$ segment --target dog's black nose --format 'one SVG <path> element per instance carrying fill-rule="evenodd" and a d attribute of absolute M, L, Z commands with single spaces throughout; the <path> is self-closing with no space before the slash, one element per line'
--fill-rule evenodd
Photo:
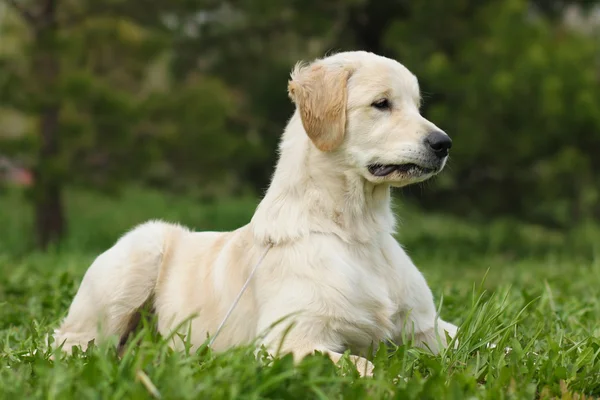
<path fill-rule="evenodd" d="M 425 141 L 428 145 L 438 157 L 442 158 L 448 155 L 448 151 L 452 146 L 452 141 L 448 135 L 440 131 L 435 131 L 430 133 L 426 136 Z"/>

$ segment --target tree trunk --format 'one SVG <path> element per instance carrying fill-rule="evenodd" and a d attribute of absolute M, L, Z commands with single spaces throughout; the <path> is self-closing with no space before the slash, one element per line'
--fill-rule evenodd
<path fill-rule="evenodd" d="M 34 199 L 37 245 L 45 250 L 51 243 L 57 243 L 65 233 L 65 223 L 62 196 L 62 182 L 61 175 L 56 167 L 60 152 L 59 129 L 58 119 L 59 113 L 59 101 L 56 91 L 60 70 L 59 62 L 56 52 L 55 41 L 57 29 L 56 16 L 56 10 L 57 0 L 46 0 L 38 20 L 34 23 L 35 35 L 35 53 L 33 59 L 33 69 L 39 80 L 40 96 L 39 150 L 37 163 L 34 173 Z"/>
<path fill-rule="evenodd" d="M 38 156 L 38 163 L 34 172 L 35 185 L 34 191 L 36 234 L 38 246 L 43 249 L 47 248 L 49 244 L 57 242 L 61 239 L 65 232 L 65 224 L 63 208 L 61 183 L 51 165 L 58 154 L 58 107 L 46 107 L 42 113 L 40 127 L 40 148 Z"/>

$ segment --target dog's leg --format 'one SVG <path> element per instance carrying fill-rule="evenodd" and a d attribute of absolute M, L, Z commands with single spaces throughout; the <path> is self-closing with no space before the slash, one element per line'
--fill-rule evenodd
<path fill-rule="evenodd" d="M 434 325 L 438 325 L 429 329 L 419 332 L 415 332 L 413 337 L 415 346 L 428 349 L 432 351 L 436 355 L 439 351 L 448 346 L 448 341 L 446 337 L 446 333 L 451 339 L 456 335 L 458 328 L 454 325 L 442 320 L 438 318 Z M 431 316 L 431 319 L 435 321 L 435 316 Z"/>
<path fill-rule="evenodd" d="M 458 328 L 454 325 L 443 320 L 437 316 L 435 310 L 432 298 L 424 296 L 422 300 L 422 304 L 414 305 L 409 311 L 399 314 L 402 316 L 396 322 L 397 330 L 397 334 L 394 340 L 397 344 L 401 344 L 406 341 L 411 341 L 416 346 L 429 349 L 435 354 L 439 353 L 442 349 L 448 346 L 448 342 L 447 335 L 451 340 L 456 336 Z"/>
<path fill-rule="evenodd" d="M 452 338 L 456 335 L 458 327 L 439 318 L 435 306 L 432 293 L 424 277 L 408 256 L 391 235 L 390 235 L 386 244 L 385 250 L 390 260 L 394 260 L 400 270 L 400 275 L 402 279 L 402 287 L 398 288 L 403 302 L 398 311 L 398 318 L 395 322 L 396 328 L 396 336 L 393 341 L 400 344 L 411 339 L 416 346 L 428 348 L 433 352 L 437 353 L 448 345 L 446 333 Z"/>
<path fill-rule="evenodd" d="M 127 335 L 132 326 L 131 321 L 153 293 L 165 254 L 178 233 L 188 231 L 178 226 L 160 222 L 148 222 L 136 228 L 125 235 L 111 248 L 96 258 L 86 273 L 79 289 L 72 303 L 67 316 L 54 336 L 56 346 L 62 345 L 66 353 L 71 351 L 72 346 L 81 346 L 84 350 L 92 339 L 103 340 L 113 336 L 119 341 Z"/>
<path fill-rule="evenodd" d="M 406 283 L 409 287 L 408 293 L 411 295 L 406 298 L 406 304 L 403 305 L 403 311 L 399 313 L 399 319 L 395 321 L 397 336 L 395 340 L 399 345 L 405 341 L 412 341 L 415 346 L 429 349 L 435 354 L 439 353 L 442 349 L 448 346 L 447 334 L 451 339 L 456 336 L 458 328 L 454 325 L 445 321 L 438 317 L 432 294 L 423 276 L 414 268 L 415 273 L 405 275 L 408 278 Z"/>

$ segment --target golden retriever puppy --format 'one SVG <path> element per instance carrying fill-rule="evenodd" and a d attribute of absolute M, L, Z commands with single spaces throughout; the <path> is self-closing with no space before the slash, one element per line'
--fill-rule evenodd
<path fill-rule="evenodd" d="M 359 51 L 341 53 L 294 67 L 287 91 L 297 107 L 283 134 L 279 149 L 280 157 L 270 186 L 249 224 L 231 232 L 193 232 L 181 226 L 155 220 L 134 228 L 94 261 L 86 273 L 66 318 L 55 334 L 56 343 L 68 351 L 75 345 L 86 346 L 91 339 L 126 338 L 139 309 L 150 302 L 161 334 L 168 335 L 178 328 L 197 347 L 216 331 L 259 259 L 266 253 L 248 287 L 212 345 L 218 351 L 257 340 L 272 351 L 292 352 L 297 360 L 319 349 L 337 362 L 348 348 L 360 372 L 370 375 L 374 366 L 364 358 L 369 350 L 385 339 L 400 343 L 405 337 L 436 351 L 447 344 L 445 332 L 454 337 L 457 328 L 437 317 L 431 291 L 421 273 L 394 238 L 395 220 L 391 207 L 390 187 L 399 187 L 428 179 L 444 169 L 452 139 L 419 113 L 420 94 L 417 78 L 399 62 L 370 53 Z M 174 334 L 173 347 L 184 345 Z"/>

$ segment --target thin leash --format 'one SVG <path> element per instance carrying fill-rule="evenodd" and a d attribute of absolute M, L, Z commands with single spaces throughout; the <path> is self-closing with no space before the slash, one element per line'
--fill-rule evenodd
<path fill-rule="evenodd" d="M 237 296 L 230 307 L 224 318 L 218 327 L 214 334 L 210 339 L 208 343 L 209 348 L 213 344 L 228 319 L 239 302 L 243 294 L 246 290 L 248 286 L 256 271 L 265 258 L 269 251 L 273 247 L 273 243 L 269 243 L 265 250 L 251 271 L 248 277 Z"/>

